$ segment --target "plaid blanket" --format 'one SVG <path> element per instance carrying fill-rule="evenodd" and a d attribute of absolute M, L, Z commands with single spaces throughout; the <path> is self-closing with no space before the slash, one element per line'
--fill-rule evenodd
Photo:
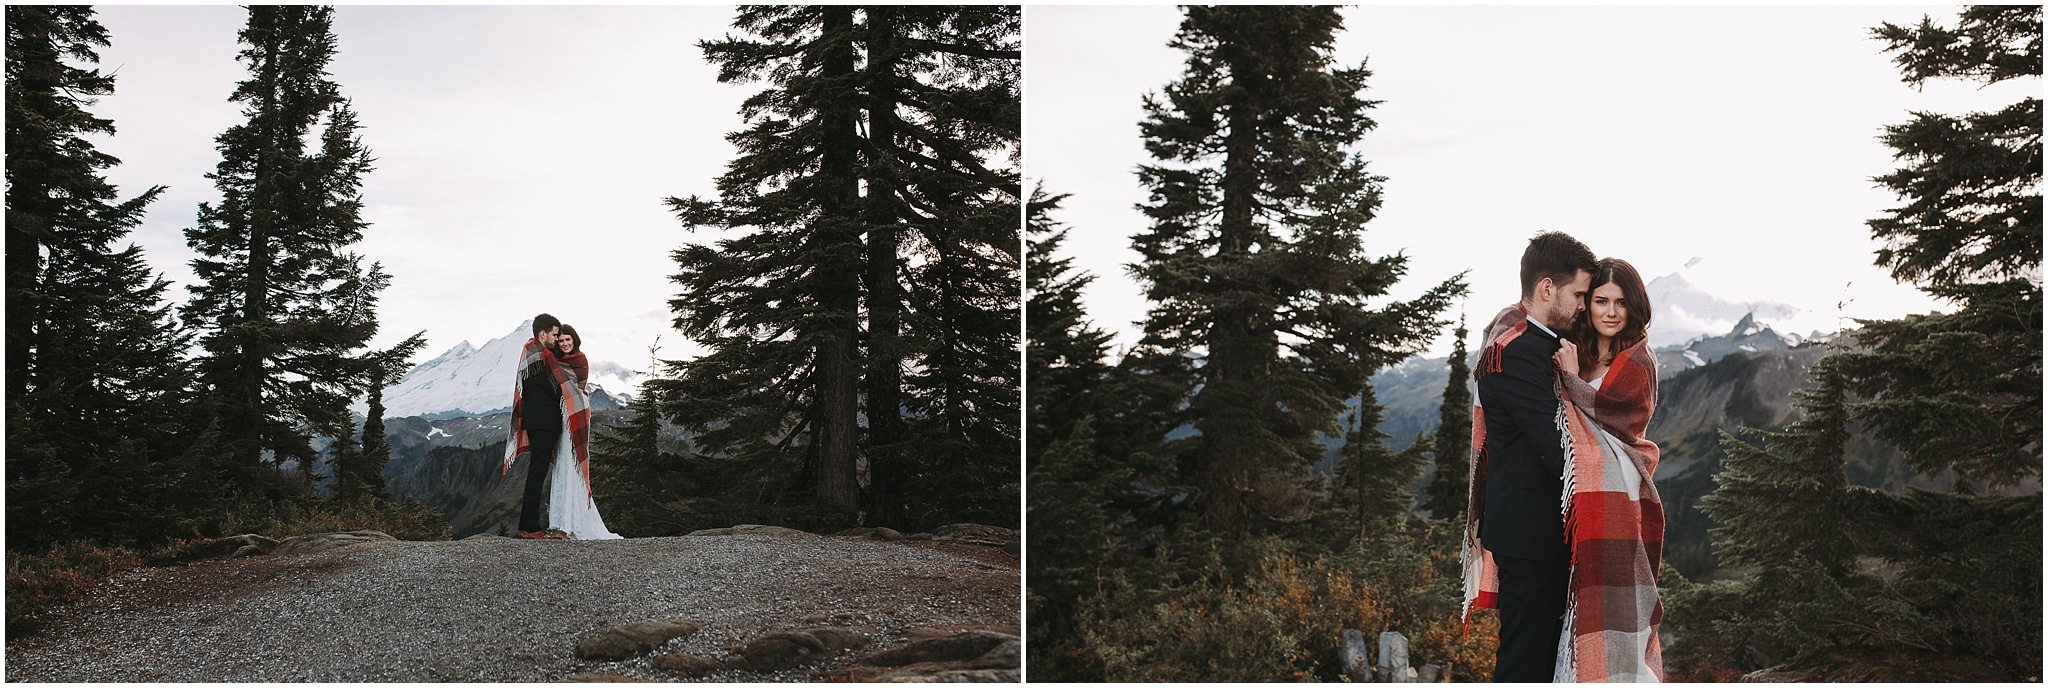
<path fill-rule="evenodd" d="M 1663 679 L 1658 634 L 1663 610 L 1656 589 L 1663 533 L 1663 514 L 1653 478 L 1659 456 L 1657 446 L 1642 438 L 1655 401 L 1656 362 L 1645 343 L 1620 352 L 1597 390 L 1573 376 L 1558 374 L 1555 387 L 1560 399 L 1559 422 L 1565 429 L 1567 458 L 1561 512 L 1572 555 L 1565 630 L 1560 639 L 1555 680 L 1562 682 L 1633 682 Z M 1483 412 L 1475 405 L 1471 493 L 1464 550 L 1466 623 L 1477 609 L 1498 608 L 1498 570 L 1477 537 L 1484 501 L 1485 454 Z M 1488 328 L 1476 376 L 1499 371 L 1501 350 L 1527 329 L 1526 313 L 1518 305 L 1504 310 Z"/>
<path fill-rule="evenodd" d="M 587 388 L 589 372 L 588 360 L 581 351 L 563 357 L 540 346 L 536 340 L 530 339 L 522 348 L 514 383 L 514 401 L 508 443 L 501 474 L 508 474 L 515 460 L 531 453 L 530 441 L 523 428 L 524 406 L 522 379 L 532 365 L 545 365 L 562 389 L 561 404 L 565 419 L 564 428 L 586 488 L 589 493 L 588 435 L 591 416 Z"/>

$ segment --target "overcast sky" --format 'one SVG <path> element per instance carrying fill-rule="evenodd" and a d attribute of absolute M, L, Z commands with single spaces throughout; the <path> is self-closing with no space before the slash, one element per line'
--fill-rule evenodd
<path fill-rule="evenodd" d="M 369 228 L 357 251 L 383 264 L 394 280 L 382 296 L 380 347 L 424 329 L 430 342 L 415 362 L 437 355 L 465 339 L 478 346 L 545 310 L 578 327 L 593 358 L 645 370 L 648 346 L 669 327 L 674 265 L 667 254 L 681 244 L 709 238 L 683 229 L 661 202 L 666 196 L 710 195 L 733 150 L 722 136 L 743 126 L 736 109 L 760 84 L 721 85 L 695 43 L 727 33 L 734 12 L 728 7 L 431 7 L 341 6 L 334 12 L 338 51 L 328 70 L 360 116 L 363 140 L 377 160 L 362 189 Z M 242 7 L 98 7 L 113 44 L 100 51 L 102 70 L 118 71 L 117 92 L 90 109 L 120 130 L 97 145 L 124 161 L 108 175 L 126 196 L 160 183 L 170 187 L 132 236 L 155 268 L 181 286 L 192 280 L 183 229 L 193 226 L 197 203 L 220 198 L 206 175 L 220 162 L 213 138 L 246 118 L 226 98 L 247 74 L 235 35 L 248 21 Z M 664 357 L 684 357 L 696 350 L 671 331 L 660 339 Z M 179 285 L 169 296 L 181 304 L 189 295 Z"/>
<path fill-rule="evenodd" d="M 1372 114 L 1379 126 L 1357 146 L 1385 183 L 1385 206 L 1364 237 L 1374 255 L 1406 251 L 1411 271 L 1394 296 L 1404 298 L 1467 269 L 1472 295 L 1465 309 L 1476 326 L 1518 297 L 1517 261 L 1528 236 L 1545 229 L 1569 232 L 1602 256 L 1627 258 L 1648 279 L 1681 271 L 1695 285 L 1731 301 L 1788 303 L 1804 311 L 1777 324 L 1782 331 L 1835 330 L 1846 317 L 1889 317 L 1944 308 L 1872 265 L 1875 244 L 1863 223 L 1899 203 L 1869 180 L 1898 166 L 1877 138 L 1885 125 L 1904 122 L 1912 109 L 1957 113 L 2001 107 L 2041 88 L 2038 80 L 2017 80 L 1987 90 L 1947 81 L 1909 88 L 1869 30 L 1882 22 L 1915 23 L 1925 14 L 1952 26 L 1957 7 L 1381 7 L 1346 7 L 1335 59 L 1348 66 L 1370 58 L 1367 98 L 1384 101 Z M 1142 97 L 1182 75 L 1185 55 L 1167 47 L 1181 16 L 1175 7 L 1026 7 L 1026 163 L 1028 175 L 1051 191 L 1073 193 L 1057 217 L 1072 228 L 1066 251 L 1098 278 L 1085 297 L 1095 321 L 1132 344 L 1146 305 L 1123 267 L 1138 259 L 1127 238 L 1147 224 L 1133 206 L 1148 199 L 1132 171 L 1147 159 L 1138 136 Z M 1451 349 L 1448 332 L 1430 349 L 1439 356 Z"/>

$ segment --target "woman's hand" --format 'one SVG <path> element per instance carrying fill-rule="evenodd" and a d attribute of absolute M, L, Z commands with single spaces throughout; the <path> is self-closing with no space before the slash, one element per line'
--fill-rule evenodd
<path fill-rule="evenodd" d="M 1579 360 L 1576 346 L 1568 340 L 1560 338 L 1561 347 L 1552 357 L 1558 368 L 1571 375 L 1575 376 L 1579 375 Z"/>

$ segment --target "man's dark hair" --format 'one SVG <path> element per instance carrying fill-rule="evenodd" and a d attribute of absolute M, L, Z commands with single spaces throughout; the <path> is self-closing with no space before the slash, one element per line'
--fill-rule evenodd
<path fill-rule="evenodd" d="M 545 312 L 534 317 L 533 322 L 533 334 L 536 336 L 543 331 L 556 328 L 560 326 L 560 321 L 555 317 Z"/>
<path fill-rule="evenodd" d="M 1552 231 L 1539 233 L 1531 239 L 1522 256 L 1520 264 L 1521 295 L 1524 299 L 1533 298 L 1537 284 L 1545 277 L 1557 284 L 1567 283 L 1576 278 L 1576 273 L 1581 270 L 1592 272 L 1599 262 L 1593 252 L 1577 240 L 1564 233 Z"/>

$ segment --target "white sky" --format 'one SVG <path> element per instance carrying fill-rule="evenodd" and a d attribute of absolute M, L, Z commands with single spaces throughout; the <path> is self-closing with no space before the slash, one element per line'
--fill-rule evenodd
<path fill-rule="evenodd" d="M 737 107 L 760 84 L 721 85 L 695 43 L 727 33 L 734 13 L 728 7 L 430 7 L 342 6 L 334 12 L 338 51 L 328 70 L 360 115 L 363 140 L 377 162 L 364 184 L 365 218 L 372 224 L 356 251 L 383 263 L 394 282 L 382 295 L 380 347 L 424 329 L 429 341 L 416 363 L 466 340 L 479 346 L 544 310 L 579 328 L 593 357 L 644 370 L 657 333 L 664 357 L 689 357 L 697 350 L 669 328 L 673 248 L 715 236 L 686 232 L 661 202 L 666 196 L 715 195 L 715 181 L 734 152 L 722 136 L 743 126 Z M 175 283 L 169 298 L 182 304 L 191 275 L 183 229 L 193 226 L 197 204 L 220 198 L 206 175 L 219 161 L 213 138 L 244 119 L 227 97 L 247 73 L 235 35 L 248 21 L 243 8 L 100 6 L 98 16 L 113 44 L 100 51 L 102 70 L 118 70 L 117 92 L 89 109 L 115 122 L 119 134 L 97 145 L 124 161 L 108 175 L 127 197 L 157 183 L 171 187 L 132 235 L 153 266 Z"/>
<path fill-rule="evenodd" d="M 1733 302 L 1777 301 L 1805 309 L 1780 331 L 1835 330 L 1842 317 L 1890 317 L 1944 308 L 1871 264 L 1876 247 L 1863 223 L 1899 203 L 1869 180 L 1898 166 L 1876 136 L 1915 110 L 1947 112 L 1994 109 L 2041 89 L 2037 78 L 1985 89 L 1947 81 L 1911 89 L 1868 30 L 1882 22 L 1913 24 L 1924 14 L 1952 26 L 1957 7 L 1346 7 L 1335 58 L 1348 66 L 1370 57 L 1367 98 L 1384 101 L 1372 114 L 1378 125 L 1358 146 L 1376 173 L 1387 177 L 1383 210 L 1367 227 L 1366 243 L 1373 256 L 1406 250 L 1411 272 L 1393 295 L 1405 299 L 1467 268 L 1472 295 L 1465 309 L 1476 326 L 1517 298 L 1516 263 L 1529 235 L 1551 229 L 1570 232 L 1602 256 L 1627 258 L 1648 279 L 1682 270 L 1693 284 Z M 1174 7 L 1026 6 L 1026 177 L 1072 195 L 1056 218 L 1072 228 L 1065 250 L 1079 268 L 1098 276 L 1085 301 L 1097 324 L 1134 344 L 1146 304 L 1123 268 L 1138 259 L 1127 238 L 1147 225 L 1134 206 L 1148 199 L 1133 172 L 1147 158 L 1137 134 L 1143 96 L 1181 75 L 1185 55 L 1165 47 L 1181 19 Z M 1451 349 L 1448 331 L 1430 349 L 1440 356 Z"/>

